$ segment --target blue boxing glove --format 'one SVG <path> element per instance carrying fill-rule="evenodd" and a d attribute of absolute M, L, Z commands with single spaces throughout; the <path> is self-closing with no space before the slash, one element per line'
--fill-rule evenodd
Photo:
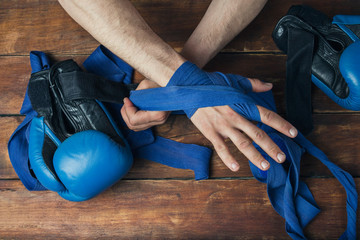
<path fill-rule="evenodd" d="M 307 73 L 311 73 L 311 81 L 335 102 L 346 109 L 355 110 L 360 110 L 360 79 L 354 76 L 350 77 L 344 74 L 352 71 L 346 69 L 344 62 L 350 62 L 342 59 L 350 59 L 352 54 L 354 58 L 359 52 L 360 30 L 360 16 L 353 15 L 336 15 L 332 19 L 321 12 L 308 6 L 301 5 L 291 7 L 286 15 L 280 19 L 275 28 L 272 35 L 277 46 L 288 55 L 287 70 L 293 72 L 287 79 L 292 81 L 297 76 L 302 76 L 297 80 L 301 82 L 293 86 L 295 87 L 302 87 L 303 83 L 306 79 Z M 309 47 L 310 52 L 303 56 L 299 54 L 305 47 Z M 296 69 L 301 66 L 297 71 L 289 69 L 289 65 Z M 305 67 L 308 62 L 311 69 Z M 310 94 L 306 95 L 309 99 Z M 343 62 L 341 65 L 340 60 Z"/>
<path fill-rule="evenodd" d="M 71 201 L 82 201 L 92 198 L 122 178 L 129 170 L 133 162 L 132 154 L 129 145 L 103 103 L 99 99 L 106 101 L 121 101 L 128 93 L 126 86 L 111 82 L 92 74 L 82 72 L 76 63 L 70 59 L 53 65 L 50 69 L 33 73 L 29 81 L 28 94 L 32 108 L 39 114 L 31 121 L 29 137 L 29 149 L 28 153 L 30 165 L 39 184 L 48 189 L 57 192 L 64 198 Z"/>
<path fill-rule="evenodd" d="M 360 51 L 360 32 L 359 28 L 360 24 L 360 16 L 340 15 L 336 15 L 333 19 L 329 32 L 324 33 L 324 38 L 330 41 L 338 42 L 341 46 L 341 50 L 328 46 L 322 51 L 318 51 L 318 55 L 322 57 L 332 64 L 332 68 L 330 73 L 326 72 L 326 73 L 320 72 L 322 71 L 329 70 L 316 62 L 317 70 L 312 76 L 312 81 L 330 97 L 331 99 L 344 108 L 357 111 L 360 110 L 360 83 L 358 55 Z M 327 42 L 323 41 L 325 46 Z M 326 76 L 329 80 L 324 79 Z"/>
<path fill-rule="evenodd" d="M 30 129 L 29 146 L 29 156 L 30 164 L 37 178 L 43 186 L 50 190 L 57 192 L 62 198 L 72 201 L 82 201 L 87 200 L 97 195 L 118 181 L 128 172 L 132 165 L 133 161 L 132 155 L 130 149 L 127 145 L 123 146 L 113 140 L 107 135 L 101 132 L 93 130 L 89 130 L 77 133 L 61 142 L 46 124 L 43 117 L 33 119 Z"/>
<path fill-rule="evenodd" d="M 345 69 L 345 64 L 340 65 L 340 59 L 349 57 L 342 57 L 343 53 L 348 56 L 358 52 L 360 37 L 360 16 L 338 15 L 332 19 L 323 13 L 308 6 L 302 5 L 298 5 L 290 8 L 287 14 L 279 20 L 272 34 L 274 41 L 280 50 L 287 54 L 286 71 L 286 105 L 287 119 L 302 132 L 306 134 L 310 133 L 313 128 L 312 111 L 311 86 L 311 81 L 335 102 L 344 108 L 352 110 L 360 110 L 360 78 L 343 75 L 343 72 L 352 72 Z"/>
<path fill-rule="evenodd" d="M 340 58 L 339 65 L 340 71 L 343 77 L 346 81 L 349 87 L 349 97 L 344 99 L 338 100 L 344 102 L 341 104 L 348 105 L 353 105 L 355 110 L 360 110 L 360 73 L 359 69 L 360 51 L 360 41 L 358 41 L 353 43 L 345 49 Z"/>

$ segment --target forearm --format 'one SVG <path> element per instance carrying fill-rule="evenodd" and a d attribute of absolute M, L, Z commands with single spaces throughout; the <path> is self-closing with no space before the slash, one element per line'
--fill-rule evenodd
<path fill-rule="evenodd" d="M 156 82 L 161 86 L 165 86 L 175 71 L 185 60 L 185 59 L 155 34 L 133 6 L 128 0 L 114 0 L 100 1 L 84 0 L 80 1 L 72 0 L 58 0 L 67 13 L 96 39 L 125 61 L 136 69 L 146 77 Z"/>
<path fill-rule="evenodd" d="M 185 58 L 199 66 L 201 68 L 207 63 L 227 44 L 249 24 L 258 14 L 264 6 L 267 0 L 229 0 L 225 1 L 221 0 L 213 0 L 201 21 L 186 43 L 181 53 Z"/>

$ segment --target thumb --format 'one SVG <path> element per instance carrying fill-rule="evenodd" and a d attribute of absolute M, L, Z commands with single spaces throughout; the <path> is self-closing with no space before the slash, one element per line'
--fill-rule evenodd
<path fill-rule="evenodd" d="M 123 100 L 124 104 L 123 107 L 127 114 L 129 114 L 133 115 L 138 111 L 137 107 L 133 104 L 129 98 L 125 97 Z"/>
<path fill-rule="evenodd" d="M 263 92 L 271 90 L 273 86 L 273 85 L 274 84 L 265 82 L 258 80 L 260 79 L 248 78 L 252 86 L 252 91 L 255 92 Z"/>

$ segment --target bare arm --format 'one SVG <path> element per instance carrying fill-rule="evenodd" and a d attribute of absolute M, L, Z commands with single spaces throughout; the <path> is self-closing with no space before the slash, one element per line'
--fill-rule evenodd
<path fill-rule="evenodd" d="M 196 64 L 201 68 L 207 64 L 214 56 L 218 54 L 221 49 L 227 44 L 237 35 L 257 16 L 264 6 L 267 0 L 256 0 L 252 1 L 246 0 L 213 0 L 209 6 L 205 14 L 199 24 L 186 42 L 181 54 L 187 59 Z"/>
<path fill-rule="evenodd" d="M 134 7 L 128 0 L 109 0 L 103 1 L 83 0 L 79 1 L 73 0 L 58 0 L 62 6 L 75 21 L 76 21 L 97 40 L 108 48 L 114 53 L 140 72 L 145 77 L 154 81 L 164 87 L 178 67 L 185 62 L 185 59 L 153 32 Z"/>

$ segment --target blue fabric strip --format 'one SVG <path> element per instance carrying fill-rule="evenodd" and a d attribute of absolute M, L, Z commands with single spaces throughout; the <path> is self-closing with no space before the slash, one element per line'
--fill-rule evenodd
<path fill-rule="evenodd" d="M 320 211 L 310 191 L 305 183 L 299 180 L 300 174 L 300 164 L 301 158 L 305 150 L 287 137 L 272 130 L 267 126 L 260 123 L 258 126 L 268 133 L 272 139 L 283 151 L 286 155 L 287 162 L 283 164 L 278 164 L 271 158 L 257 145 L 255 145 L 259 152 L 270 162 L 271 166 L 269 170 L 266 173 L 250 163 L 251 171 L 258 180 L 267 184 L 267 190 L 269 198 L 274 208 L 286 221 L 286 230 L 293 239 L 306 239 L 302 230 Z"/>
<path fill-rule="evenodd" d="M 50 61 L 49 59 L 44 52 L 37 51 L 33 51 L 31 52 L 30 53 L 30 62 L 32 70 L 32 73 L 35 73 L 44 70 L 49 69 L 50 65 Z"/>
<path fill-rule="evenodd" d="M 141 107 L 141 109 L 151 111 L 157 111 L 160 109 L 167 111 L 172 111 L 182 109 L 190 109 L 196 107 L 201 108 L 205 107 L 226 105 L 238 103 L 245 104 L 249 102 L 253 102 L 251 98 L 245 95 L 238 94 L 244 92 L 231 87 L 226 86 L 204 85 L 202 86 L 171 86 L 164 88 L 158 88 L 132 91 L 130 99 L 134 104 Z M 142 99 L 150 99 L 150 102 L 143 102 Z M 173 94 L 177 96 L 177 99 L 172 98 Z M 164 102 L 160 101 L 167 98 L 168 100 Z M 152 104 L 156 102 L 156 106 Z"/>
<path fill-rule="evenodd" d="M 346 204 L 347 214 L 347 229 L 339 239 L 356 239 L 356 215 L 358 199 L 358 194 L 356 190 L 355 183 L 352 176 L 347 172 L 335 165 L 334 163 L 330 162 L 326 155 L 322 151 L 316 147 L 301 134 L 300 134 L 293 140 L 304 148 L 305 148 L 308 153 L 317 158 L 324 164 L 339 181 L 345 189 L 347 196 Z"/>
<path fill-rule="evenodd" d="M 227 91 L 237 91 L 242 93 L 246 93 L 252 90 L 250 82 L 245 78 L 241 76 L 232 74 L 224 74 L 219 72 L 211 73 L 205 72 L 200 69 L 194 64 L 190 62 L 186 62 L 181 65 L 168 82 L 167 87 L 180 86 L 210 86 L 214 85 L 230 87 Z M 225 105 L 230 105 L 230 100 L 228 104 L 217 103 L 215 102 L 210 103 L 211 99 L 215 101 L 221 100 L 216 96 L 209 95 L 205 97 L 209 100 L 205 101 L 197 101 L 194 95 L 195 102 L 199 102 L 203 103 L 208 106 Z M 184 106 L 178 109 L 183 109 L 189 119 L 196 112 L 197 108 L 188 108 Z M 213 88 L 214 90 L 213 94 L 219 95 L 216 90 L 220 91 L 220 87 L 217 88 Z M 201 87 L 197 91 L 195 87 L 193 92 L 199 91 L 203 91 Z M 223 92 L 220 96 L 227 96 L 228 93 Z M 187 103 L 192 102 L 191 99 L 184 102 Z M 131 97 L 136 101 L 135 95 Z M 244 99 L 245 101 L 251 101 L 251 99 Z M 163 91 L 161 90 L 153 90 L 156 91 Z M 162 92 L 158 94 L 165 94 Z M 141 95 L 146 93 L 142 92 Z M 190 97 L 188 93 L 187 97 Z M 167 104 L 170 106 L 173 104 Z M 246 96 L 242 95 L 243 98 Z M 239 103 L 243 101 L 238 101 Z M 235 94 L 233 97 L 237 95 Z"/>
<path fill-rule="evenodd" d="M 209 166 L 208 161 L 206 167 L 203 166 L 204 160 L 211 158 L 212 152 L 210 149 L 193 144 L 186 144 L 175 142 L 171 140 L 163 138 L 158 136 L 152 144 L 146 145 L 134 151 L 134 156 L 137 158 L 142 158 L 151 160 L 171 167 L 183 169 L 190 169 L 194 171 L 196 180 L 208 179 L 209 175 Z"/>
<path fill-rule="evenodd" d="M 258 145 L 254 144 L 271 165 L 270 169 L 264 173 L 250 162 L 251 171 L 258 180 L 267 184 L 268 196 L 274 208 L 286 221 L 286 232 L 294 239 L 306 239 L 303 229 L 320 211 L 310 191 L 304 182 L 300 181 L 300 162 L 302 154 L 306 151 L 318 159 L 327 167 L 345 188 L 347 195 L 347 209 L 348 223 L 346 231 L 339 239 L 356 239 L 356 225 L 357 193 L 353 179 L 350 174 L 341 169 L 329 161 L 324 153 L 312 144 L 299 132 L 294 141 L 260 122 L 258 126 L 264 130 L 286 154 L 287 158 L 286 163 L 278 164 L 267 155 Z M 235 111 L 251 120 L 261 121 L 256 105 L 262 106 L 276 112 L 275 104 L 271 92 L 257 93 L 250 93 L 242 78 L 236 86 L 238 91 L 228 89 L 223 87 L 225 85 L 229 86 L 231 82 L 227 75 L 218 73 L 206 74 L 190 63 L 185 63 L 177 71 L 166 88 L 136 91 L 132 92 L 130 98 L 140 109 L 161 111 L 166 110 L 183 110 L 187 112 L 193 109 L 214 104 L 224 105 L 229 104 Z M 220 93 L 215 93 L 217 88 Z M 188 82 L 190 78 L 193 82 Z"/>
<path fill-rule="evenodd" d="M 133 73 L 134 71 L 132 67 L 119 58 L 106 48 L 101 45 L 84 61 L 83 65 L 87 70 L 88 72 L 100 75 L 110 80 L 118 82 L 122 82 L 126 84 L 130 84 L 132 79 Z"/>

